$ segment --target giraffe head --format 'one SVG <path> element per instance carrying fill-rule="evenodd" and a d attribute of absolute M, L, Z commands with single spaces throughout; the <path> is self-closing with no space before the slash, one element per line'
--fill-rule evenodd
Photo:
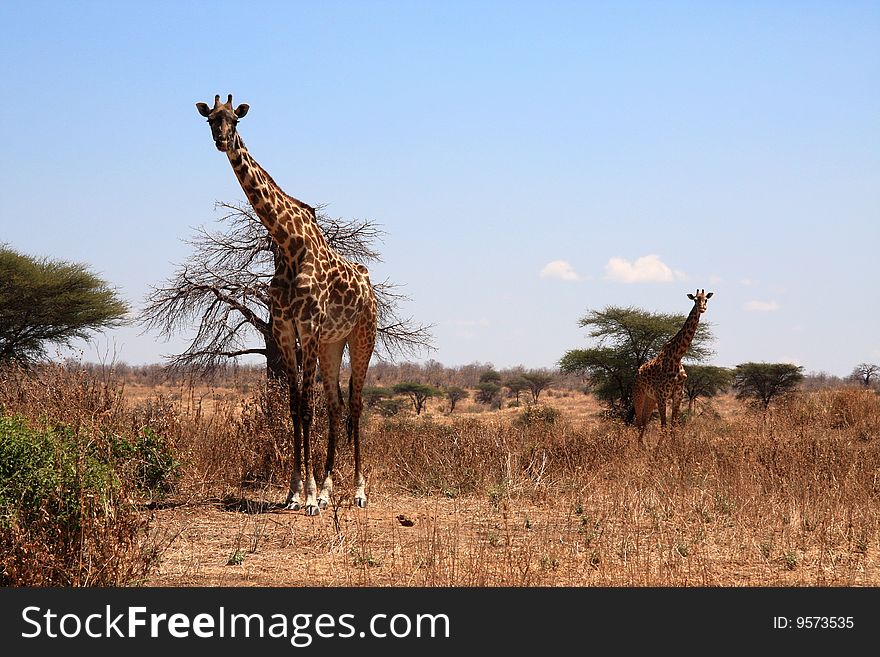
<path fill-rule="evenodd" d="M 713 292 L 705 293 L 705 290 L 697 289 L 695 294 L 687 294 L 688 298 L 696 302 L 695 304 L 698 308 L 699 313 L 705 313 L 708 299 L 712 297 L 714 293 Z"/>
<path fill-rule="evenodd" d="M 229 93 L 227 103 L 221 103 L 219 94 L 215 96 L 214 106 L 211 110 L 206 103 L 196 103 L 197 109 L 202 116 L 206 117 L 210 125 L 215 144 L 218 150 L 225 152 L 229 149 L 235 135 L 237 122 L 246 115 L 250 106 L 246 104 L 241 104 L 233 110 L 232 103 L 232 95 Z"/>

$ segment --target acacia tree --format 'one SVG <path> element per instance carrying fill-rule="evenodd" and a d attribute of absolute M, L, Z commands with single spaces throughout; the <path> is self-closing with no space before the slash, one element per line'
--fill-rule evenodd
<path fill-rule="evenodd" d="M 480 403 L 488 405 L 496 408 L 500 403 L 500 394 L 503 387 L 499 384 L 488 380 L 477 383 L 477 391 L 474 398 Z"/>
<path fill-rule="evenodd" d="M 526 383 L 527 387 L 531 394 L 533 403 L 537 404 L 540 393 L 550 386 L 554 381 L 554 375 L 537 370 L 531 370 L 520 374 L 520 378 Z"/>
<path fill-rule="evenodd" d="M 708 398 L 714 397 L 733 383 L 734 371 L 728 368 L 706 365 L 690 365 L 687 369 L 687 378 L 684 383 L 684 393 L 689 403 L 688 409 L 689 413 L 693 413 L 696 400 L 701 397 Z"/>
<path fill-rule="evenodd" d="M 734 387 L 737 392 L 737 398 L 755 400 L 760 403 L 766 412 L 772 401 L 789 394 L 794 391 L 803 379 L 803 367 L 787 363 L 760 363 L 748 362 L 736 366 L 735 370 Z"/>
<path fill-rule="evenodd" d="M 477 402 L 495 407 L 500 405 L 500 397 L 502 389 L 501 380 L 502 378 L 499 372 L 490 367 L 490 369 L 486 370 L 480 374 L 477 386 L 477 390 L 475 396 Z"/>
<path fill-rule="evenodd" d="M 459 386 L 448 386 L 443 391 L 449 404 L 449 414 L 452 414 L 458 401 L 465 399 L 470 395 L 467 390 Z"/>
<path fill-rule="evenodd" d="M 87 265 L 59 260 L 40 259 L 21 254 L 0 243 L 0 361 L 14 361 L 24 365 L 46 357 L 49 345 L 68 346 L 75 340 L 88 338 L 93 332 L 123 325 L 128 306 L 108 284 L 90 271 Z"/>
<path fill-rule="evenodd" d="M 503 387 L 507 388 L 509 392 L 509 395 L 514 397 L 516 406 L 520 405 L 520 394 L 529 388 L 529 384 L 523 377 L 521 371 L 503 381 Z"/>
<path fill-rule="evenodd" d="M 852 378 L 859 381 L 867 388 L 871 386 L 871 380 L 880 374 L 880 365 L 865 363 L 861 363 L 855 367 L 851 375 Z"/>
<path fill-rule="evenodd" d="M 196 326 L 196 331 L 189 345 L 182 353 L 169 356 L 170 367 L 210 370 L 228 359 L 251 354 L 265 356 L 269 378 L 283 380 L 286 376 L 281 354 L 273 336 L 268 285 L 274 273 L 277 254 L 274 244 L 250 205 L 217 203 L 224 213 L 219 221 L 226 229 L 217 231 L 198 228 L 195 237 L 187 241 L 194 250 L 173 276 L 148 295 L 140 320 L 146 331 L 152 329 L 167 337 Z M 378 304 L 377 355 L 390 358 L 415 354 L 432 348 L 430 328 L 400 316 L 398 307 L 406 298 L 394 283 L 387 280 L 373 284 Z M 381 257 L 373 245 L 383 234 L 373 222 L 363 220 L 347 221 L 330 218 L 318 207 L 317 220 L 330 246 L 349 259 L 361 263 L 377 262 Z"/>
<path fill-rule="evenodd" d="M 362 391 L 362 397 L 365 403 L 368 408 L 375 408 L 384 400 L 388 399 L 394 394 L 391 389 L 379 386 L 365 386 Z"/>
<path fill-rule="evenodd" d="M 588 336 L 596 340 L 596 347 L 568 350 L 558 362 L 562 372 L 585 377 L 591 382 L 593 394 L 609 406 L 612 412 L 631 421 L 634 417 L 632 391 L 637 370 L 645 362 L 658 354 L 660 350 L 681 328 L 686 318 L 685 314 L 654 313 L 631 307 L 608 306 L 602 310 L 590 311 L 579 320 L 579 326 L 589 329 Z M 694 337 L 684 359 L 693 362 L 705 361 L 712 353 L 709 344 L 713 338 L 709 322 L 701 322 L 697 327 Z"/>
<path fill-rule="evenodd" d="M 416 414 L 420 415 L 428 398 L 444 395 L 442 391 L 430 385 L 413 382 L 402 382 L 393 386 L 393 391 L 398 394 L 409 396 Z"/>
<path fill-rule="evenodd" d="M 486 383 L 501 384 L 502 377 L 500 373 L 491 368 L 481 373 L 478 382 L 481 383 Z"/>

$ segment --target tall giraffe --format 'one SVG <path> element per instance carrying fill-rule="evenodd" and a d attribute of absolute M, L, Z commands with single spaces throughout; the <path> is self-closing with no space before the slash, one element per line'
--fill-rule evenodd
<path fill-rule="evenodd" d="M 329 246 L 318 224 L 312 207 L 286 194 L 248 152 L 237 130 L 237 122 L 247 114 L 250 105 L 242 104 L 233 109 L 231 93 L 224 104 L 216 95 L 213 109 L 204 103 L 196 103 L 199 113 L 208 120 L 217 149 L 225 153 L 245 194 L 277 247 L 276 270 L 270 285 L 272 330 L 283 355 L 290 385 L 290 410 L 294 423 L 294 469 L 285 505 L 295 511 L 305 506 L 306 515 L 312 516 L 328 506 L 333 489 L 332 479 L 338 426 L 342 409 L 339 376 L 344 348 L 348 347 L 350 362 L 348 436 L 353 441 L 355 468 L 355 505 L 366 507 L 365 482 L 361 466 L 359 424 L 362 407 L 362 389 L 375 343 L 377 322 L 377 303 L 367 268 L 347 260 Z M 318 495 L 310 452 L 310 430 L 314 409 L 314 384 L 319 367 L 328 409 L 328 443 L 322 488 Z M 301 356 L 302 388 L 297 387 L 298 372 L 297 339 Z"/>
<path fill-rule="evenodd" d="M 640 366 L 634 384 L 633 394 L 636 426 L 640 429 L 639 439 L 644 446 L 644 435 L 655 406 L 659 409 L 661 427 L 665 428 L 667 423 L 667 401 L 671 401 L 671 425 L 676 424 L 683 393 L 683 387 L 687 374 L 681 363 L 683 357 L 689 348 L 697 328 L 701 314 L 705 312 L 708 300 L 714 293 L 698 289 L 695 294 L 687 294 L 688 298 L 694 301 L 694 305 L 681 329 L 663 347 L 657 356 Z"/>

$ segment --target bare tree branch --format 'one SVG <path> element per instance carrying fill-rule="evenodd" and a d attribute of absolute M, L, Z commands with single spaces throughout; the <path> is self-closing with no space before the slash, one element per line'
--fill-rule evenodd
<path fill-rule="evenodd" d="M 224 228 L 214 231 L 201 227 L 195 229 L 195 236 L 187 241 L 193 252 L 170 278 L 148 294 L 139 319 L 144 331 L 155 330 L 164 338 L 196 329 L 185 352 L 167 356 L 171 368 L 192 368 L 210 371 L 228 359 L 248 354 L 268 355 L 274 345 L 271 327 L 269 285 L 275 271 L 275 255 L 273 241 L 249 205 L 218 202 L 214 207 L 223 213 L 218 222 Z M 378 308 L 377 357 L 393 361 L 398 357 L 410 357 L 433 349 L 430 326 L 415 323 L 412 317 L 400 317 L 399 307 L 410 299 L 399 291 L 399 286 L 387 280 L 374 284 Z M 319 205 L 317 218 L 330 246 L 347 258 L 363 264 L 380 261 L 380 254 L 374 245 L 386 233 L 370 220 L 347 221 L 327 217 Z"/>

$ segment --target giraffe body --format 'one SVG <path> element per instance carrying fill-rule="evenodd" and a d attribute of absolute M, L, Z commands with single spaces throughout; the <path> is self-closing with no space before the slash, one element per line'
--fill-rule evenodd
<path fill-rule="evenodd" d="M 315 515 L 329 504 L 332 493 L 336 440 L 343 407 L 339 375 L 344 349 L 348 348 L 350 362 L 348 436 L 353 441 L 355 464 L 355 504 L 362 507 L 366 506 L 365 482 L 361 468 L 359 422 L 362 409 L 362 389 L 375 343 L 377 319 L 377 304 L 367 267 L 349 261 L 330 247 L 317 223 L 314 208 L 286 194 L 248 152 L 236 128 L 237 122 L 248 112 L 249 106 L 243 104 L 233 110 L 231 94 L 225 104 L 216 96 L 213 110 L 203 103 L 197 103 L 198 111 L 209 120 L 217 149 L 225 152 L 245 194 L 273 240 L 276 257 L 276 271 L 269 285 L 272 330 L 283 356 L 290 388 L 290 410 L 294 426 L 294 468 L 286 504 L 289 508 L 300 509 L 304 504 L 307 515 Z M 310 436 L 316 375 L 319 368 L 328 409 L 328 446 L 321 490 L 318 494 L 311 457 Z"/>
<path fill-rule="evenodd" d="M 667 342 L 656 357 L 641 365 L 637 373 L 633 390 L 636 426 L 640 429 L 639 438 L 644 445 L 644 435 L 654 409 L 658 409 L 662 429 L 667 427 L 667 403 L 670 403 L 671 418 L 670 425 L 676 424 L 683 395 L 683 388 L 687 375 L 681 361 L 690 346 L 701 315 L 706 309 L 708 299 L 714 296 L 712 292 L 707 293 L 703 290 L 697 290 L 695 294 L 688 294 L 688 298 L 695 302 L 683 326 L 675 336 Z"/>

